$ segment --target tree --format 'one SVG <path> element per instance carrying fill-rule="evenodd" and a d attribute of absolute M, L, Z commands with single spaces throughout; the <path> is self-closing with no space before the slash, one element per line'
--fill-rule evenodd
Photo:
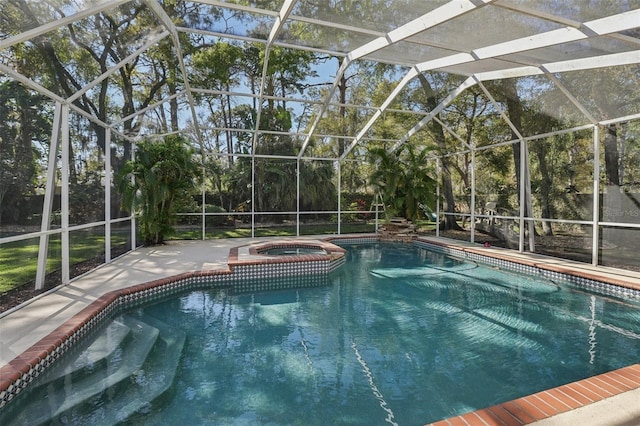
<path fill-rule="evenodd" d="M 128 161 L 122 169 L 118 178 L 118 187 L 123 196 L 123 208 L 134 212 L 139 218 L 141 236 L 145 245 L 154 245 L 161 244 L 174 232 L 175 214 L 183 203 L 188 203 L 191 199 L 196 190 L 196 182 L 199 175 L 199 166 L 193 159 L 194 150 L 189 146 L 184 138 L 174 135 L 165 137 L 163 142 L 148 140 L 143 141 L 139 146 L 135 160 Z"/>
<path fill-rule="evenodd" d="M 242 58 L 242 48 L 229 43 L 219 42 L 211 46 L 199 50 L 192 55 L 192 65 L 194 73 L 192 79 L 194 86 L 222 90 L 230 92 L 232 84 L 238 84 Z M 230 153 L 234 152 L 232 130 L 228 130 L 233 127 L 232 119 L 233 109 L 231 95 L 219 96 L 219 109 L 215 110 L 213 99 L 207 102 L 212 117 L 221 114 L 222 122 L 218 127 L 226 128 L 226 151 Z M 233 157 L 228 157 L 231 164 Z"/>
<path fill-rule="evenodd" d="M 29 91 L 23 86 L 14 81 L 5 81 L 0 83 L 0 142 L 0 223 L 4 220 L 13 223 L 25 218 L 32 212 L 28 210 L 28 198 L 34 194 L 37 176 L 37 157 L 36 142 L 43 147 L 47 146 L 51 127 L 50 118 L 50 111 L 46 108 L 37 108 L 42 102 L 42 96 Z M 12 208 L 4 210 L 7 205 Z"/>
<path fill-rule="evenodd" d="M 430 171 L 425 165 L 429 150 L 425 149 L 416 152 L 412 145 L 404 144 L 397 153 L 391 153 L 383 148 L 373 147 L 368 150 L 372 163 L 376 163 L 377 169 L 370 175 L 369 182 L 382 195 L 383 201 L 388 216 L 397 214 L 411 220 L 423 219 L 425 215 L 421 205 L 425 205 L 434 211 L 436 182 L 430 175 Z"/>
<path fill-rule="evenodd" d="M 442 190 L 444 198 L 444 211 L 451 214 L 445 216 L 440 225 L 442 229 L 461 229 L 452 213 L 455 213 L 455 200 L 453 192 L 452 177 L 451 170 L 452 168 L 449 157 L 443 156 L 441 160 L 442 168 Z M 419 74 L 418 78 L 425 96 L 424 101 L 424 105 L 427 111 L 432 111 L 437 107 L 438 103 L 435 92 L 425 75 Z M 435 120 L 430 120 L 428 128 L 437 147 L 443 154 L 447 152 L 446 140 L 443 128 L 439 122 Z"/>
<path fill-rule="evenodd" d="M 102 74 L 131 55 L 151 34 L 155 18 L 152 12 L 143 4 L 130 3 L 69 24 L 45 35 L 33 38 L 28 44 L 19 44 L 11 47 L 11 53 L 15 61 L 20 64 L 20 72 L 55 93 L 67 98 L 73 96 Z M 167 76 L 157 72 L 140 72 L 140 68 L 155 70 L 153 57 L 145 63 L 141 54 L 120 67 L 116 72 L 73 100 L 75 106 L 104 122 L 109 122 L 112 114 L 116 111 L 115 100 L 120 101 L 119 116 L 126 117 L 152 103 L 167 82 Z M 0 26 L 10 33 L 17 33 L 39 26 L 45 22 L 66 17 L 69 11 L 52 5 L 51 2 L 32 2 L 25 0 L 9 0 L 0 11 Z M 121 130 L 127 135 L 135 136 L 142 126 L 141 117 L 124 119 Z M 105 129 L 97 123 L 90 121 L 87 126 L 95 133 L 98 145 L 105 154 L 110 151 L 105 145 Z M 158 48 L 155 61 L 164 56 L 165 61 L 173 56 L 170 48 Z M 129 158 L 130 144 L 124 140 L 125 158 Z M 113 96 L 114 87 L 119 92 L 117 97 Z M 114 168 L 118 169 L 119 164 L 114 164 Z"/>

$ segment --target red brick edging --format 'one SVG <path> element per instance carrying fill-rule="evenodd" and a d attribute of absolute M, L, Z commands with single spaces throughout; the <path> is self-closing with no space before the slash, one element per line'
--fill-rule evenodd
<path fill-rule="evenodd" d="M 582 407 L 622 393 L 640 388 L 640 364 L 636 364 L 588 378 L 506 402 L 451 418 L 438 421 L 430 424 L 432 426 L 452 426 L 456 425 L 473 426 L 514 426 L 525 425 Z"/>

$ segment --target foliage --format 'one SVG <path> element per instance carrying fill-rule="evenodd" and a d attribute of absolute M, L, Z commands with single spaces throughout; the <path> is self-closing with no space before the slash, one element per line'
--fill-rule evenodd
<path fill-rule="evenodd" d="M 207 228 L 208 230 L 210 226 L 227 226 L 233 222 L 231 216 L 223 216 L 218 214 L 222 213 L 226 213 L 225 209 L 219 206 L 213 205 L 205 205 L 205 213 L 216 213 L 216 215 L 208 216 L 206 220 Z"/>
<path fill-rule="evenodd" d="M 368 213 L 343 213 L 347 211 L 353 212 L 358 211 L 365 212 L 371 210 L 374 196 L 371 194 L 342 192 L 340 197 L 341 201 L 341 208 L 342 214 L 340 219 L 344 222 L 350 222 L 354 223 L 359 221 L 371 219 L 374 214 Z"/>
<path fill-rule="evenodd" d="M 178 108 L 187 88 L 196 100 L 203 147 L 215 155 L 204 159 L 206 202 L 229 211 L 291 211 L 299 205 L 302 211 L 336 210 L 337 169 L 342 191 L 367 193 L 367 176 L 379 177 L 379 189 L 394 190 L 388 207 L 403 215 L 418 215 L 423 182 L 410 180 L 424 172 L 423 145 L 442 155 L 441 192 L 444 202 L 441 210 L 451 213 L 471 191 L 471 151 L 475 148 L 476 206 L 492 200 L 505 208 L 519 208 L 519 143 L 488 147 L 514 140 L 517 132 L 526 137 L 584 123 L 585 116 L 565 94 L 568 90 L 598 121 L 636 114 L 639 101 L 636 64 L 564 74 L 561 80 L 565 90 L 545 76 L 514 78 L 504 82 L 485 81 L 462 92 L 406 142 L 409 147 L 394 155 L 392 164 L 381 160 L 377 165 L 395 167 L 403 172 L 382 184 L 384 173 L 365 161 L 365 146 L 380 138 L 379 149 L 387 149 L 423 116 L 436 109 L 465 77 L 439 72 L 422 72 L 394 98 L 358 144 L 350 146 L 376 108 L 386 101 L 407 69 L 360 59 L 352 63 L 336 85 L 335 94 L 316 126 L 315 133 L 304 154 L 313 158 L 333 158 L 351 150 L 338 169 L 333 162 L 297 158 L 302 142 L 299 135 L 310 129 L 318 109 L 314 103 L 327 94 L 341 59 L 305 49 L 299 51 L 278 43 L 269 45 L 269 61 L 265 69 L 266 44 L 247 41 L 270 32 L 268 21 L 246 26 L 246 37 L 228 39 L 181 31 L 177 32 L 184 59 L 181 65 L 170 37 L 159 38 L 148 50 L 140 47 L 159 36 L 156 14 L 143 2 L 128 2 L 71 22 L 27 41 L 7 44 L 4 63 L 87 114 L 71 111 L 70 222 L 85 223 L 101 218 L 104 189 L 101 181 L 105 157 L 109 155 L 115 172 L 130 155 L 129 138 L 141 133 L 196 129 L 189 111 Z M 3 223 L 23 220 L 41 181 L 50 130 L 51 104 L 13 80 L 0 81 L 0 207 Z M 544 217 L 583 218 L 578 197 L 592 190 L 593 155 L 588 138 L 576 132 L 529 142 L 533 211 L 527 214 Z M 636 192 L 640 185 L 638 121 L 601 127 L 601 182 Z M 162 6 L 175 25 L 203 29 L 237 30 L 252 15 L 198 2 L 164 1 Z M 6 39 L 47 22 L 60 21 L 74 13 L 75 7 L 55 7 L 56 2 L 12 0 L 0 5 L 0 26 Z M 343 16 L 381 28 L 393 21 L 403 22 L 403 16 L 388 17 L 375 1 L 347 2 L 299 2 L 296 12 L 303 16 Z M 334 28 L 296 20 L 283 27 L 278 40 L 299 40 L 308 46 L 324 46 L 329 50 L 350 50 Z M 112 135 L 111 147 L 106 146 L 105 133 L 99 122 L 113 123 L 123 116 Z M 280 3 L 270 0 L 257 2 L 257 6 L 276 10 Z M 139 115 L 133 113 L 167 99 L 164 105 Z M 362 208 L 352 200 L 340 204 L 345 211 Z M 89 142 L 94 162 L 82 164 Z M 314 66 L 323 63 L 324 75 L 316 76 Z M 297 200 L 295 182 L 300 178 L 301 197 Z M 78 90 L 93 83 L 92 88 L 75 97 Z M 312 102 L 295 102 L 299 95 Z M 185 211 L 199 211 L 194 204 Z"/>
<path fill-rule="evenodd" d="M 123 195 L 123 207 L 132 209 L 139 218 L 140 232 L 144 245 L 151 245 L 162 244 L 166 238 L 174 232 L 175 214 L 180 208 L 181 204 L 190 202 L 195 191 L 195 186 L 199 172 L 199 167 L 193 160 L 193 150 L 187 143 L 185 139 L 179 136 L 168 136 L 162 141 L 145 140 L 139 146 L 135 160 L 128 161 L 123 168 L 118 178 L 118 186 Z"/>
<path fill-rule="evenodd" d="M 402 147 L 400 151 L 391 153 L 382 148 L 370 148 L 369 153 L 372 162 L 377 164 L 377 168 L 370 177 L 370 184 L 381 194 L 387 217 L 398 215 L 414 221 L 426 218 L 421 204 L 432 210 L 435 210 L 435 192 L 436 182 L 431 176 L 432 171 L 426 167 L 428 150 L 424 149 L 416 153 L 413 147 L 407 144 Z"/>
<path fill-rule="evenodd" d="M 51 129 L 49 111 L 45 108 L 35 108 L 42 100 L 42 96 L 29 91 L 22 85 L 14 81 L 0 81 L 0 149 L 0 223 L 24 223 L 24 219 L 31 215 L 29 198 L 34 195 L 38 181 L 38 165 L 36 160 L 42 154 L 41 149 L 46 145 Z"/>

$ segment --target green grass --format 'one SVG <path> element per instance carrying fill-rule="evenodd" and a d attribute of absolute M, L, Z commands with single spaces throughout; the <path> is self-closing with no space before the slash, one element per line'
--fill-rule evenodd
<path fill-rule="evenodd" d="M 35 282 L 39 245 L 39 238 L 24 240 L 0 245 L 0 295 L 26 284 Z M 101 228 L 71 232 L 70 237 L 70 264 L 74 265 L 104 254 L 104 247 L 105 239 Z M 50 237 L 49 250 L 49 257 L 47 261 L 47 273 L 59 270 L 61 266 L 61 240 L 59 235 L 54 235 Z M 207 239 L 213 239 L 251 237 L 251 228 L 219 228 L 207 232 Z M 256 237 L 267 237 L 292 236 L 296 235 L 296 227 L 289 225 L 256 228 Z M 336 227 L 333 223 L 326 225 L 317 225 L 301 226 L 301 232 L 307 235 L 315 235 L 332 234 L 336 232 Z M 353 233 L 374 232 L 375 228 L 374 224 L 342 224 L 341 233 Z M 172 239 L 194 239 L 198 240 L 202 238 L 200 228 L 180 230 Z M 113 247 L 127 243 L 126 234 L 121 236 L 113 235 L 111 243 Z"/>
<path fill-rule="evenodd" d="M 255 232 L 255 237 L 271 237 L 292 236 L 296 236 L 296 229 L 295 225 L 272 225 L 267 227 L 256 227 Z M 206 230 L 206 239 L 238 238 L 245 237 L 251 237 L 251 228 L 219 228 Z M 300 229 L 301 235 L 326 235 L 336 233 L 338 227 L 334 224 L 328 224 L 324 225 L 301 225 Z M 375 232 L 375 224 L 371 223 L 364 224 L 359 223 L 355 224 L 341 224 L 341 233 L 362 233 Z M 202 239 L 202 233 L 201 228 L 185 228 L 179 229 L 177 233 L 172 236 L 171 239 Z"/>
<path fill-rule="evenodd" d="M 4 293 L 27 283 L 35 282 L 39 245 L 39 238 L 24 240 L 0 245 L 0 285 L 0 294 Z M 92 230 L 78 231 L 70 233 L 70 264 L 74 265 L 104 254 L 105 239 L 103 233 Z M 47 261 L 47 274 L 61 268 L 61 240 L 59 235 L 54 235 L 50 237 L 49 250 L 49 257 Z M 112 235 L 111 247 L 126 244 L 127 240 L 125 236 Z"/>
<path fill-rule="evenodd" d="M 39 247 L 38 243 L 38 239 L 30 239 L 11 243 L 0 245 L 0 263 L 2 267 L 0 271 L 0 295 L 29 281 L 35 280 L 38 252 Z"/>

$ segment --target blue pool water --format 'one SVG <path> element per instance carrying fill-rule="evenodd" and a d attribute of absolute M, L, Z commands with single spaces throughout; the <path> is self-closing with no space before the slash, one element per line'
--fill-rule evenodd
<path fill-rule="evenodd" d="M 492 269 L 407 245 L 373 244 L 347 247 L 347 263 L 331 275 L 330 285 L 306 289 L 238 295 L 218 290 L 193 292 L 119 315 L 78 361 L 66 360 L 67 377 L 53 371 L 41 379 L 44 384 L 25 392 L 0 413 L 0 424 L 111 424 L 124 420 L 136 425 L 179 424 L 187 425 L 230 424 L 372 425 L 379 424 L 418 425 L 488 406 L 635 363 L 640 359 L 640 304 Z"/>

